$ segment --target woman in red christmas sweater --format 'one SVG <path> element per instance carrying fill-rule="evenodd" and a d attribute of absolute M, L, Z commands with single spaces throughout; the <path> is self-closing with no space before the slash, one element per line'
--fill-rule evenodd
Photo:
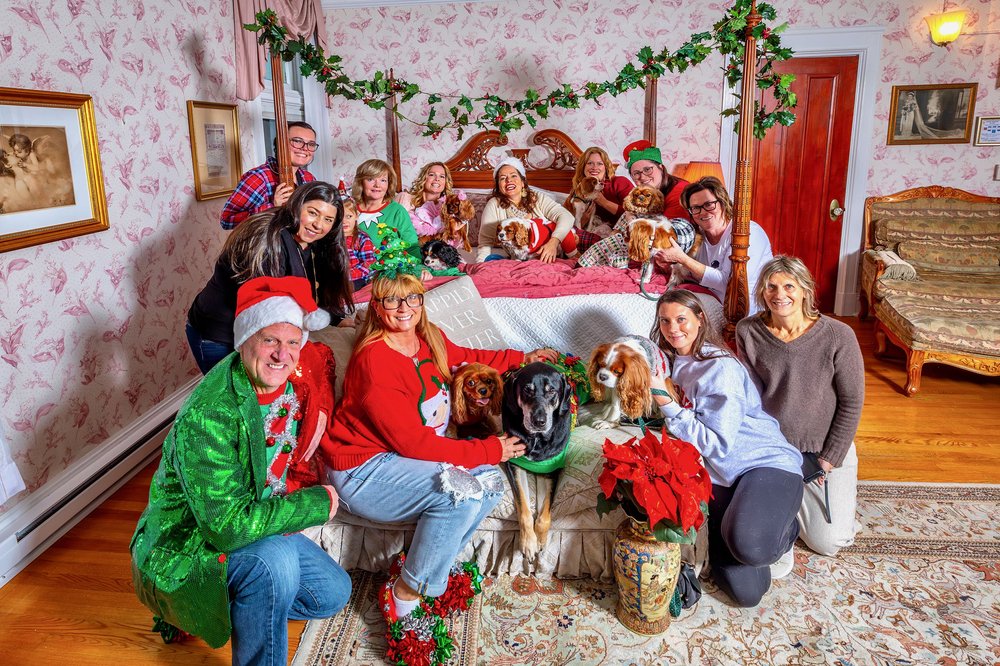
<path fill-rule="evenodd" d="M 427 317 L 423 309 L 424 287 L 418 277 L 402 272 L 394 277 L 380 276 L 373 283 L 369 311 L 360 329 L 344 382 L 344 398 L 336 410 L 331 437 L 322 443 L 331 481 L 345 509 L 358 516 L 382 523 L 416 522 L 416 530 L 407 554 L 396 561 L 380 598 L 388 626 L 389 662 L 410 661 L 406 654 L 425 651 L 429 662 L 435 663 L 434 642 L 419 638 L 444 634 L 440 616 L 469 604 L 472 588 L 478 587 L 478 571 L 455 562 L 477 527 L 501 499 L 504 488 L 497 464 L 524 453 L 525 446 L 519 439 L 505 434 L 484 439 L 454 440 L 444 436 L 449 421 L 451 369 L 465 363 L 481 362 L 503 372 L 531 361 L 556 359 L 553 349 L 540 349 L 527 354 L 514 350 L 477 350 L 455 346 Z"/>

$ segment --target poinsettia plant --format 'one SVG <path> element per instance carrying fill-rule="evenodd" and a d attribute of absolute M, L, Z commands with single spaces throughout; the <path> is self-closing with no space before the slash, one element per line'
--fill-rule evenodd
<path fill-rule="evenodd" d="M 647 522 L 657 540 L 678 543 L 693 543 L 698 529 L 706 519 L 712 489 L 709 474 L 701 462 L 700 454 L 691 443 L 671 437 L 665 430 L 660 438 L 647 429 L 641 438 L 634 437 L 621 445 L 606 439 L 603 449 L 605 460 L 602 472 L 598 479 L 601 490 L 598 494 L 597 511 L 601 516 L 620 506 L 629 517 L 641 522 Z"/>

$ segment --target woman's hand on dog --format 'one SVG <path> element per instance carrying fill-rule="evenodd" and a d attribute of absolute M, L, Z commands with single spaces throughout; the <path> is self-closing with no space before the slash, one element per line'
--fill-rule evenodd
<path fill-rule="evenodd" d="M 650 388 L 662 391 L 667 391 L 668 387 L 664 377 L 655 375 L 650 375 Z M 655 403 L 660 406 L 673 402 L 673 399 L 669 395 L 665 396 L 656 394 L 653 394 L 652 398 Z"/>
<path fill-rule="evenodd" d="M 543 263 L 553 263 L 556 258 L 558 249 L 560 245 L 560 240 L 554 236 L 542 246 L 542 247 L 539 251 L 539 260 Z"/>
<path fill-rule="evenodd" d="M 498 435 L 502 445 L 502 453 L 501 462 L 506 462 L 512 458 L 524 455 L 527 446 L 517 437 L 505 434 Z"/>
<path fill-rule="evenodd" d="M 539 361 L 554 362 L 558 359 L 558 353 L 556 350 L 549 348 L 540 348 L 527 353 L 525 355 L 524 359 L 525 363 L 530 363 Z"/>

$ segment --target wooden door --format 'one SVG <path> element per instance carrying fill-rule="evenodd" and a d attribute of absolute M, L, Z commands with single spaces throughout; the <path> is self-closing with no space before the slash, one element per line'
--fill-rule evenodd
<path fill-rule="evenodd" d="M 831 202 L 835 200 L 843 207 L 845 194 L 856 89 L 858 57 L 794 58 L 776 65 L 776 71 L 796 75 L 791 91 L 797 93 L 796 122 L 790 127 L 775 126 L 755 148 L 752 217 L 767 232 L 774 254 L 794 255 L 802 259 L 817 281 L 818 304 L 822 312 L 832 312 L 834 308 L 841 241 L 842 213 L 831 218 Z"/>

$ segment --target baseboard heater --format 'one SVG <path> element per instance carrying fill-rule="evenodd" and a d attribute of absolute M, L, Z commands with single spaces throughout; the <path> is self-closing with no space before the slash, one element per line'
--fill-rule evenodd
<path fill-rule="evenodd" d="M 144 437 L 122 452 L 64 496 L 58 503 L 52 506 L 30 523 L 15 533 L 16 541 L 20 542 L 56 514 L 101 480 L 125 460 L 147 445 L 150 441 L 159 436 L 163 430 L 170 426 L 176 416 L 176 411 L 147 433 Z"/>

